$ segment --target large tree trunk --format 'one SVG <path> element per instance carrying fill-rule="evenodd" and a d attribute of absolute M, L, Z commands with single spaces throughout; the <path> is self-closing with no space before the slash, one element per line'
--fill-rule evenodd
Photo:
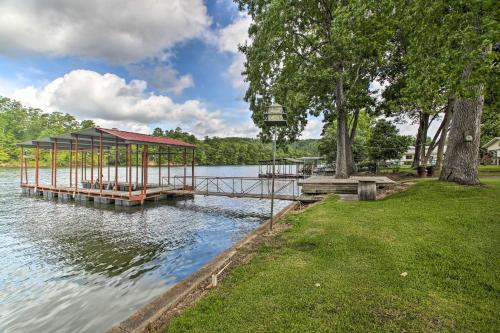
<path fill-rule="evenodd" d="M 421 155 L 421 148 L 422 144 L 421 142 L 423 126 L 422 125 L 422 114 L 420 111 L 419 116 L 419 126 L 417 132 L 415 146 L 415 151 L 412 163 L 412 168 L 416 168 L 419 164 L 419 160 Z"/>
<path fill-rule="evenodd" d="M 353 150 L 353 144 L 355 139 L 357 127 L 359 116 L 359 110 L 356 110 L 354 113 L 351 127 L 349 135 L 349 128 L 346 132 L 346 158 L 348 174 L 350 175 L 357 172 L 357 167 L 354 159 Z"/>
<path fill-rule="evenodd" d="M 448 99 L 448 104 L 446 108 L 444 117 L 443 122 L 443 126 L 439 142 L 436 161 L 436 165 L 435 169 L 437 175 L 441 172 L 443 156 L 445 152 L 444 150 L 446 143 L 447 135 L 451 120 L 453 107 L 454 107 L 454 101 L 453 97 Z"/>
<path fill-rule="evenodd" d="M 347 122 L 347 114 L 344 108 L 343 101 L 343 80 L 340 76 L 336 83 L 336 96 L 337 122 L 337 143 L 336 166 L 336 170 L 335 174 L 336 178 L 348 178 L 347 162 L 346 155 L 346 144 Z"/>
<path fill-rule="evenodd" d="M 458 98 L 455 102 L 447 149 L 444 160 L 442 170 L 440 176 L 440 180 L 451 181 L 466 185 L 476 185 L 480 183 L 478 175 L 478 167 L 480 136 L 480 123 L 484 100 L 482 93 L 482 87 L 473 88 L 476 97 L 468 98 Z"/>
<path fill-rule="evenodd" d="M 440 126 L 436 132 L 428 148 L 423 161 L 423 165 L 427 165 L 428 162 L 432 154 L 438 143 L 438 136 L 440 139 L 444 125 L 445 118 L 443 120 L 440 125 Z M 427 127 L 430 127 L 430 123 L 429 126 Z"/>
<path fill-rule="evenodd" d="M 420 155 L 418 161 L 417 167 L 422 166 L 426 166 L 427 161 L 425 160 L 426 146 L 427 136 L 429 125 L 429 121 L 430 115 L 426 113 L 422 113 L 422 126 L 423 126 L 421 134 L 421 144 Z"/>
<path fill-rule="evenodd" d="M 346 133 L 346 160 L 348 176 L 356 172 L 356 167 L 353 154 L 352 147 L 352 140 L 351 142 L 349 135 L 347 130 Z"/>

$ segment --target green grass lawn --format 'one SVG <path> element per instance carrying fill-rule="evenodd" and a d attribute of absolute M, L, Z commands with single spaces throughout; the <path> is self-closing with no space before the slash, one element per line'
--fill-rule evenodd
<path fill-rule="evenodd" d="M 463 187 L 449 183 L 428 180 L 420 182 L 407 191 L 383 200 L 374 202 L 338 202 L 333 198 L 299 213 L 288 216 L 285 221 L 293 225 L 280 237 L 261 249 L 251 262 L 235 269 L 223 283 L 174 321 L 170 328 L 171 332 L 427 332 L 465 331 L 476 332 L 500 332 L 500 283 L 500 180 L 487 180 L 482 187 Z"/>
<path fill-rule="evenodd" d="M 496 176 L 500 176 L 500 165 L 480 165 L 479 168 L 479 175 L 482 176 L 489 176 L 487 175 Z"/>

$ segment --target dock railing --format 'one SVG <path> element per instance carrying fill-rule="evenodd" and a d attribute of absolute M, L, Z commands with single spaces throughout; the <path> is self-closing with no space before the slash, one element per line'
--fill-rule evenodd
<path fill-rule="evenodd" d="M 272 179 L 253 177 L 230 177 L 208 176 L 195 176 L 193 183 L 191 176 L 173 176 L 173 188 L 184 188 L 187 190 L 191 190 L 197 194 L 208 195 L 214 195 L 234 197 L 264 198 L 267 199 L 271 198 Z M 300 194 L 300 189 L 297 179 L 281 179 L 275 179 L 275 198 L 283 200 L 296 200 Z M 195 184 L 193 189 L 191 184 Z"/>

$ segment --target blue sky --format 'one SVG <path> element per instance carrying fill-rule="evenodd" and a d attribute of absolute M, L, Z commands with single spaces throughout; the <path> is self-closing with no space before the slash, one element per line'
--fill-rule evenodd
<path fill-rule="evenodd" d="M 44 0 L 1 0 L 0 5 L 0 94 L 19 100 L 26 105 L 40 108 L 47 112 L 67 112 L 79 119 L 94 119 L 98 125 L 148 133 L 158 126 L 164 129 L 180 127 L 199 136 L 243 136 L 254 137 L 260 130 L 253 125 L 248 105 L 243 100 L 246 85 L 241 74 L 245 57 L 237 51 L 238 44 L 248 42 L 247 31 L 251 21 L 231 0 L 171 0 L 167 1 L 139 0 Z M 301 138 L 318 138 L 322 128 L 321 119 L 311 118 Z M 399 126 L 405 134 L 413 131 L 413 126 Z"/>

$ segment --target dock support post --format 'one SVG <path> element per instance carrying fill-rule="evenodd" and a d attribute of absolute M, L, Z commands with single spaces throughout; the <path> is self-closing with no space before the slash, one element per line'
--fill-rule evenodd
<path fill-rule="evenodd" d="M 69 177 L 70 183 L 70 189 L 72 186 L 73 181 L 72 176 L 72 164 L 73 146 L 72 141 L 70 141 L 69 154 L 69 163 L 70 173 Z"/>
<path fill-rule="evenodd" d="M 188 149 L 184 148 L 183 159 L 184 164 L 183 175 L 183 186 L 185 190 L 186 184 L 186 175 L 187 159 L 187 150 Z"/>
<path fill-rule="evenodd" d="M 119 190 L 118 187 L 118 163 L 119 155 L 118 142 L 118 138 L 115 138 L 115 190 Z"/>
<path fill-rule="evenodd" d="M 163 184 L 161 184 L 161 146 L 159 146 L 158 149 L 158 177 L 159 183 L 158 181 L 159 187 Z"/>
<path fill-rule="evenodd" d="M 25 147 L 21 146 L 20 155 L 20 183 L 22 186 L 23 182 L 23 166 L 24 152 L 24 148 Z"/>
<path fill-rule="evenodd" d="M 138 173 L 139 157 L 139 146 L 140 145 L 136 144 L 136 191 L 138 188 Z"/>
<path fill-rule="evenodd" d="M 85 156 L 84 160 L 85 162 L 85 166 L 84 171 L 85 169 L 85 173 L 86 174 L 82 175 L 86 182 L 87 180 L 87 151 L 85 151 Z"/>
<path fill-rule="evenodd" d="M 75 146 L 75 192 L 78 192 L 78 155 L 78 143 L 79 145 L 78 135 L 76 135 Z"/>
<path fill-rule="evenodd" d="M 167 165 L 168 181 L 169 186 L 170 184 L 170 168 L 171 164 L 170 151 L 170 147 L 167 147 Z M 175 187 L 175 184 L 174 185 Z"/>
<path fill-rule="evenodd" d="M 83 177 L 85 164 L 85 156 L 84 154 L 85 152 L 82 148 L 81 155 L 81 160 L 82 158 L 81 166 L 81 172 L 80 177 L 82 184 L 84 179 Z"/>
<path fill-rule="evenodd" d="M 51 154 L 51 187 L 53 184 L 53 144 L 51 144 L 50 152 Z"/>
<path fill-rule="evenodd" d="M 100 133 L 99 142 L 99 163 L 98 178 L 100 195 L 102 195 L 103 185 L 103 177 L 102 170 L 103 158 L 102 153 L 103 155 L 102 144 L 103 139 L 102 136 L 102 132 Z M 109 159 L 108 161 L 108 176 L 109 174 Z M 109 156 L 109 149 L 108 151 L 108 158 Z"/>
<path fill-rule="evenodd" d="M 148 146 L 145 146 L 146 150 L 145 155 L 146 153 L 145 160 L 145 181 L 144 185 L 145 189 L 145 196 L 147 193 L 148 175 L 148 170 L 149 172 L 148 165 L 148 161 L 149 157 Z"/>
<path fill-rule="evenodd" d="M 36 150 L 35 173 L 35 181 L 36 191 L 38 191 L 39 179 L 39 143 L 37 143 L 36 146 Z"/>
<path fill-rule="evenodd" d="M 57 187 L 57 139 L 55 139 L 54 148 L 54 187 Z"/>
<path fill-rule="evenodd" d="M 145 157 L 144 152 L 144 147 L 143 145 L 143 150 L 141 158 L 141 189 L 145 188 L 144 187 L 144 155 Z"/>
<path fill-rule="evenodd" d="M 91 139 L 91 180 L 90 184 L 92 189 L 94 182 L 94 140 L 92 136 Z"/>
<path fill-rule="evenodd" d="M 192 152 L 192 160 L 191 167 L 192 185 L 192 189 L 194 192 L 195 188 L 195 151 L 193 147 Z"/>
<path fill-rule="evenodd" d="M 87 152 L 86 150 L 82 152 L 82 167 L 81 180 L 82 182 L 87 180 L 86 173 L 87 165 L 86 167 L 87 159 Z"/>
<path fill-rule="evenodd" d="M 141 203 L 143 203 L 147 193 L 147 174 L 148 154 L 148 146 L 144 144 L 143 148 L 142 165 L 142 198 Z"/>
<path fill-rule="evenodd" d="M 107 149 L 107 179 L 108 185 L 110 182 L 110 153 L 111 155 L 110 150 L 111 149 L 109 146 Z M 103 160 L 101 160 L 101 171 L 102 173 L 103 164 Z M 100 179 L 102 182 L 103 178 L 103 174 L 101 174 L 101 177 Z"/>
<path fill-rule="evenodd" d="M 130 166 L 128 170 L 128 178 L 129 184 L 128 182 L 129 199 L 131 198 L 132 186 L 132 145 L 130 144 L 128 144 L 127 160 L 127 164 L 130 164 Z"/>

